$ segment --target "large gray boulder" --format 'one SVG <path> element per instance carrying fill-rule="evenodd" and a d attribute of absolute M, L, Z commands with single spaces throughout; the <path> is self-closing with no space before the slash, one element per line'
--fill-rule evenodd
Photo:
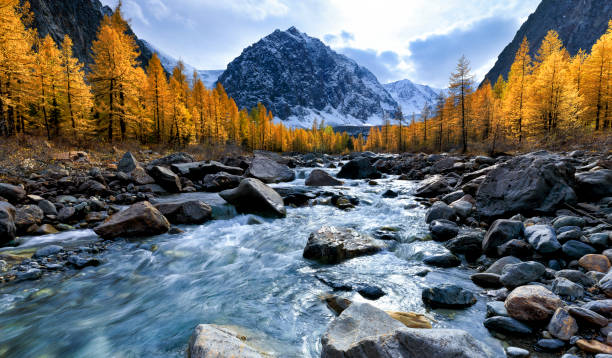
<path fill-rule="evenodd" d="M 164 202 L 156 204 L 155 208 L 161 212 L 172 224 L 201 224 L 211 219 L 212 215 L 212 208 L 205 203 L 199 200 L 186 200 L 180 201 Z"/>
<path fill-rule="evenodd" d="M 187 358 L 263 358 L 264 356 L 247 344 L 244 336 L 238 332 L 232 327 L 209 324 L 200 324 L 195 329 L 190 339 L 187 354 Z"/>
<path fill-rule="evenodd" d="M 552 212 L 558 207 L 565 203 L 571 203 L 576 201 L 576 195 L 571 186 L 574 175 L 574 168 L 562 157 L 544 152 L 536 152 L 514 158 L 500 165 L 488 173 L 478 189 L 475 199 L 478 213 L 485 218 L 493 218 L 511 215 L 517 213 L 547 214 Z"/>
<path fill-rule="evenodd" d="M 326 172 L 320 169 L 314 169 L 305 180 L 305 185 L 310 186 L 335 186 L 342 185 L 343 182 L 334 178 Z"/>
<path fill-rule="evenodd" d="M 576 183 L 576 190 L 580 199 L 590 201 L 597 201 L 602 198 L 612 196 L 612 170 L 608 169 L 602 169 L 600 170 L 592 171 L 581 173 L 575 175 Z"/>
<path fill-rule="evenodd" d="M 490 256 L 494 256 L 498 255 L 498 248 L 510 240 L 523 238 L 524 230 L 524 224 L 520 221 L 501 219 L 497 219 L 490 227 L 485 235 L 482 245 L 483 252 Z"/>
<path fill-rule="evenodd" d="M 4 183 L 0 183 L 0 196 L 6 199 L 10 202 L 14 204 L 20 202 L 25 198 L 26 194 L 25 190 L 22 187 L 10 184 Z"/>
<path fill-rule="evenodd" d="M 286 211 L 282 197 L 276 191 L 259 180 L 254 178 L 248 178 L 241 181 L 238 187 L 220 192 L 219 195 L 228 202 L 236 207 L 239 212 L 248 213 L 256 213 L 268 216 L 277 217 L 286 217 Z"/>
<path fill-rule="evenodd" d="M 252 161 L 248 169 L 247 174 L 249 176 L 260 180 L 265 183 L 273 183 L 294 181 L 295 177 L 295 172 L 284 164 L 280 164 L 273 160 L 263 156 L 255 156 Z"/>
<path fill-rule="evenodd" d="M 305 248 L 303 254 L 304 258 L 327 264 L 339 263 L 341 261 L 356 257 L 375 253 L 384 249 L 388 246 L 385 242 L 360 233 L 350 228 L 339 228 L 331 226 L 324 226 L 317 231 L 310 234 Z"/>
<path fill-rule="evenodd" d="M 408 328 L 398 321 L 392 318 L 385 312 L 366 303 L 354 302 L 337 317 L 331 323 L 321 339 L 322 347 L 321 358 L 393 358 L 397 357 L 416 358 L 485 358 L 494 356 L 489 349 L 476 340 L 468 333 L 462 330 L 446 329 L 424 329 Z"/>
<path fill-rule="evenodd" d="M 337 175 L 338 178 L 353 179 L 366 179 L 368 178 L 373 179 L 380 178 L 381 175 L 376 168 L 370 163 L 369 159 L 361 157 L 363 158 L 357 158 L 350 161 L 343 165 L 341 169 Z"/>
<path fill-rule="evenodd" d="M 16 231 L 15 221 L 16 209 L 10 203 L 4 202 L 0 202 L 0 246 L 3 246 L 7 244 L 11 241 L 15 239 Z"/>
<path fill-rule="evenodd" d="M 144 201 L 132 205 L 128 208 L 113 215 L 100 225 L 94 228 L 94 232 L 100 236 L 106 239 L 118 237 L 134 237 L 155 235 L 167 232 L 170 227 L 168 220 L 154 207 L 148 201 Z"/>
<path fill-rule="evenodd" d="M 435 197 L 439 195 L 450 193 L 452 190 L 447 180 L 443 176 L 439 175 L 434 175 L 422 181 L 420 185 L 416 190 L 414 195 L 418 197 L 423 197 L 430 198 Z"/>
<path fill-rule="evenodd" d="M 241 175 L 245 172 L 242 168 L 229 166 L 223 164 L 215 161 L 210 161 L 208 162 L 198 162 L 186 163 L 172 164 L 170 169 L 179 175 L 198 181 L 210 174 L 215 174 L 223 172 L 234 175 Z"/>

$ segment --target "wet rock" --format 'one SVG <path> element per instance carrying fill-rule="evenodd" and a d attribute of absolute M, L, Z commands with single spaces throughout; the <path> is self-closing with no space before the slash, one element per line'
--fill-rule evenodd
<path fill-rule="evenodd" d="M 41 248 L 37 249 L 33 256 L 34 258 L 38 258 L 45 257 L 57 254 L 63 250 L 62 246 L 56 245 L 48 245 Z"/>
<path fill-rule="evenodd" d="M 101 264 L 101 261 L 97 258 L 91 258 L 93 257 L 86 258 L 76 255 L 72 255 L 68 257 L 67 261 L 75 267 L 79 269 L 80 269 L 91 266 L 97 266 Z"/>
<path fill-rule="evenodd" d="M 432 221 L 442 219 L 452 221 L 455 217 L 455 211 L 450 207 L 442 201 L 438 201 L 433 204 L 427 211 L 425 219 L 426 223 L 431 223 Z"/>
<path fill-rule="evenodd" d="M 490 330 L 509 335 L 517 335 L 522 336 L 529 335 L 533 333 L 533 329 L 527 325 L 513 318 L 505 316 L 495 316 L 486 319 L 483 323 L 486 328 Z"/>
<path fill-rule="evenodd" d="M 472 292 L 459 286 L 451 284 L 443 284 L 439 286 L 428 288 L 424 288 L 422 292 L 422 298 L 424 303 L 432 307 L 453 308 L 463 308 L 468 307 L 476 303 L 476 298 Z"/>
<path fill-rule="evenodd" d="M 462 190 L 458 190 L 447 194 L 443 196 L 441 200 L 446 203 L 450 204 L 458 200 L 459 200 L 465 196 L 465 194 Z"/>
<path fill-rule="evenodd" d="M 420 328 L 431 329 L 432 327 L 431 323 L 428 318 L 421 314 L 410 312 L 389 311 L 385 311 L 390 317 L 402 323 L 407 327 L 412 328 Z"/>
<path fill-rule="evenodd" d="M 516 347 L 507 347 L 506 350 L 506 354 L 507 358 L 525 358 L 529 357 L 530 353 L 528 350 Z"/>
<path fill-rule="evenodd" d="M 195 329 L 190 339 L 187 354 L 187 358 L 206 358 L 210 357 L 221 358 L 263 358 L 264 356 L 246 343 L 247 338 L 238 332 L 232 327 L 222 326 L 211 324 L 200 324 Z"/>
<path fill-rule="evenodd" d="M 598 283 L 598 285 L 601 290 L 606 296 L 611 297 L 612 297 L 612 271 L 611 269 Z"/>
<path fill-rule="evenodd" d="M 612 196 L 612 170 L 608 169 L 600 169 L 602 170 L 591 171 L 580 173 L 575 175 L 577 192 L 580 199 L 588 201 L 595 201 L 608 196 Z"/>
<path fill-rule="evenodd" d="M 591 310 L 582 307 L 574 306 L 569 306 L 569 312 L 581 325 L 585 325 L 599 327 L 606 327 L 608 324 L 608 319 L 601 315 Z"/>
<path fill-rule="evenodd" d="M 532 254 L 533 247 L 527 242 L 523 240 L 519 239 L 513 239 L 498 247 L 498 256 L 512 256 L 522 258 L 530 257 Z"/>
<path fill-rule="evenodd" d="M 588 288 L 595 285 L 596 281 L 589 277 L 584 273 L 577 270 L 573 270 L 568 269 L 564 270 L 560 270 L 555 273 L 555 277 L 562 277 L 579 284 L 586 288 Z"/>
<path fill-rule="evenodd" d="M 381 175 L 375 167 L 371 165 L 369 160 L 366 158 L 358 158 L 350 161 L 345 164 L 341 169 L 337 175 L 338 178 L 353 179 L 377 179 L 381 177 Z"/>
<path fill-rule="evenodd" d="M 242 178 L 241 176 L 231 174 L 224 172 L 221 172 L 213 174 L 208 174 L 203 178 L 202 182 L 205 191 L 210 192 L 217 192 L 225 190 L 232 189 L 238 187 Z"/>
<path fill-rule="evenodd" d="M 273 160 L 263 156 L 255 156 L 252 161 L 246 175 L 260 180 L 265 183 L 273 183 L 294 181 L 296 173 L 284 164 L 280 164 Z"/>
<path fill-rule="evenodd" d="M 524 224 L 520 221 L 498 219 L 490 227 L 485 235 L 482 245 L 483 252 L 488 255 L 497 255 L 497 248 L 507 242 L 514 239 L 519 239 L 523 236 L 524 230 Z"/>
<path fill-rule="evenodd" d="M 74 217 L 75 217 L 76 212 L 75 208 L 70 206 L 66 206 L 61 209 L 60 210 L 57 217 L 58 220 L 65 223 L 68 222 L 72 222 Z"/>
<path fill-rule="evenodd" d="M 286 211 L 282 197 L 273 189 L 255 178 L 248 178 L 241 181 L 239 187 L 220 192 L 220 196 L 228 202 L 236 207 L 239 212 L 248 213 L 257 213 L 268 216 L 277 217 L 286 217 Z"/>
<path fill-rule="evenodd" d="M 577 346 L 585 352 L 594 353 L 612 354 L 612 347 L 598 341 L 594 340 L 579 339 L 576 343 Z"/>
<path fill-rule="evenodd" d="M 356 257 L 376 253 L 386 248 L 386 244 L 382 241 L 360 233 L 350 228 L 339 228 L 331 226 L 324 226 L 316 232 L 311 233 L 303 253 L 304 258 L 317 261 L 321 263 L 330 264 L 338 263 L 345 260 Z"/>
<path fill-rule="evenodd" d="M 570 240 L 562 245 L 562 250 L 565 255 L 566 256 L 571 259 L 578 259 L 587 254 L 593 254 L 597 251 L 591 246 L 582 242 L 574 240 Z"/>
<path fill-rule="evenodd" d="M 370 285 L 359 285 L 356 290 L 363 297 L 367 299 L 374 300 L 376 300 L 382 297 L 386 294 L 383 290 L 378 287 Z"/>
<path fill-rule="evenodd" d="M 345 298 L 336 295 L 330 294 L 323 296 L 323 299 L 326 303 L 329 308 L 338 315 L 342 313 L 352 302 L 349 300 Z"/>
<path fill-rule="evenodd" d="M 58 213 L 55 205 L 51 202 L 47 200 L 43 199 L 37 202 L 38 207 L 42 210 L 45 215 L 57 215 Z"/>
<path fill-rule="evenodd" d="M 15 221 L 16 209 L 9 203 L 0 201 L 0 246 L 3 246 L 7 244 L 11 241 L 15 239 L 16 231 Z"/>
<path fill-rule="evenodd" d="M 310 186 L 338 186 L 343 184 L 343 182 L 334 178 L 325 171 L 320 169 L 314 169 L 306 179 L 305 181 L 305 185 Z"/>
<path fill-rule="evenodd" d="M 150 167 L 157 166 L 170 166 L 174 164 L 189 163 L 194 162 L 194 158 L 190 155 L 186 153 L 182 152 L 176 152 L 178 153 L 173 153 L 167 156 L 151 161 L 148 166 Z"/>
<path fill-rule="evenodd" d="M 414 195 L 418 197 L 423 197 L 430 198 L 434 197 L 451 192 L 450 186 L 447 180 L 443 176 L 439 175 L 435 175 L 422 181 L 420 186 L 416 190 Z"/>
<path fill-rule="evenodd" d="M 44 216 L 44 212 L 38 206 L 34 205 L 26 205 L 22 207 L 17 208 L 15 216 L 15 224 L 17 228 L 18 232 L 24 232 L 31 226 L 40 224 Z"/>
<path fill-rule="evenodd" d="M 587 271 L 595 271 L 603 273 L 607 273 L 609 270 L 611 265 L 608 259 L 605 255 L 595 254 L 588 254 L 580 258 L 578 262 L 580 266 L 584 268 Z"/>
<path fill-rule="evenodd" d="M 499 288 L 503 286 L 500 280 L 500 275 L 492 273 L 477 273 L 470 276 L 470 279 L 477 285 L 481 287 L 488 288 Z"/>
<path fill-rule="evenodd" d="M 461 265 L 461 260 L 456 256 L 451 253 L 444 253 L 446 254 L 441 254 L 428 256 L 424 258 L 423 263 L 432 266 L 446 268 L 455 267 Z"/>
<path fill-rule="evenodd" d="M 59 232 L 53 225 L 49 224 L 43 224 L 36 229 L 35 234 L 40 235 L 45 235 L 54 234 Z"/>
<path fill-rule="evenodd" d="M 473 207 L 473 203 L 466 199 L 461 199 L 454 202 L 453 202 L 449 205 L 461 219 L 466 219 L 472 213 Z"/>
<path fill-rule="evenodd" d="M 550 321 L 547 328 L 551 335 L 559 339 L 564 341 L 568 341 L 578 330 L 578 325 L 576 321 L 569 313 L 567 309 L 563 308 L 558 308 L 555 312 Z"/>
<path fill-rule="evenodd" d="M 552 292 L 560 296 L 572 299 L 573 300 L 582 298 L 584 295 L 584 290 L 582 286 L 567 279 L 562 277 L 557 277 L 552 284 Z"/>
<path fill-rule="evenodd" d="M 508 311 L 509 316 L 522 321 L 543 321 L 549 319 L 557 309 L 562 306 L 562 302 L 560 298 L 544 287 L 536 285 L 527 285 L 515 288 L 508 296 L 505 301 L 505 306 Z"/>
<path fill-rule="evenodd" d="M 386 313 L 368 304 L 355 302 L 331 323 L 321 339 L 322 347 L 321 358 L 343 357 L 360 358 L 406 357 L 421 357 L 454 358 L 458 357 L 469 358 L 484 358 L 493 356 L 490 351 L 465 331 L 442 329 L 422 329 L 408 328 L 398 321 L 392 318 Z"/>
<path fill-rule="evenodd" d="M 512 288 L 526 284 L 530 282 L 538 280 L 545 272 L 545 266 L 540 263 L 532 261 L 506 265 L 503 269 L 500 278 L 500 282 L 506 287 Z"/>
<path fill-rule="evenodd" d="M 399 196 L 399 193 L 390 189 L 387 189 L 381 196 L 384 198 L 395 198 Z"/>
<path fill-rule="evenodd" d="M 113 215 L 106 221 L 100 225 L 94 228 L 95 233 L 106 239 L 118 237 L 128 237 L 149 236 L 161 234 L 167 232 L 171 225 L 164 216 L 148 202 L 144 201 L 132 205 L 128 208 Z"/>
<path fill-rule="evenodd" d="M 583 218 L 574 216 L 562 216 L 555 218 L 552 223 L 554 228 L 555 229 L 559 229 L 563 227 L 569 227 L 569 226 L 582 228 L 585 224 L 585 220 Z"/>
<path fill-rule="evenodd" d="M 444 219 L 438 219 L 431 222 L 429 226 L 430 231 L 433 239 L 437 241 L 446 241 L 453 238 L 458 234 L 459 228 L 454 222 Z"/>
<path fill-rule="evenodd" d="M 557 236 L 557 238 L 560 243 L 564 243 L 570 240 L 579 240 L 582 236 L 582 231 L 578 228 L 577 227 L 574 229 L 572 229 L 565 231 L 560 232 Z"/>
<path fill-rule="evenodd" d="M 140 167 L 136 167 L 135 169 L 130 172 L 130 179 L 137 185 L 142 185 L 153 184 L 155 183 L 155 179 L 148 174 L 144 168 Z"/>
<path fill-rule="evenodd" d="M 187 177 L 193 180 L 200 180 L 206 176 L 221 173 L 226 173 L 232 175 L 240 176 L 245 173 L 241 167 L 230 166 L 214 161 L 209 162 L 198 162 L 174 164 L 171 167 L 172 171 L 183 177 Z"/>
<path fill-rule="evenodd" d="M 593 311 L 599 314 L 604 316 L 611 317 L 612 315 L 612 299 L 605 299 L 601 300 L 597 300 L 588 302 L 582 305 L 582 308 L 588 309 Z"/>
<path fill-rule="evenodd" d="M 500 316 L 508 316 L 508 313 L 504 305 L 504 301 L 491 301 L 486 304 L 487 316 L 487 317 Z"/>
<path fill-rule="evenodd" d="M 594 233 L 588 236 L 587 236 L 585 241 L 590 244 L 597 248 L 606 248 L 610 239 L 610 235 L 607 231 L 602 233 Z"/>
<path fill-rule="evenodd" d="M 132 172 L 136 167 L 140 166 L 140 165 L 136 159 L 131 153 L 132 152 L 126 152 L 119 162 L 117 166 L 117 170 L 128 174 Z"/>
<path fill-rule="evenodd" d="M 205 203 L 199 200 L 186 200 L 182 201 L 163 202 L 156 204 L 155 208 L 161 212 L 168 220 L 172 224 L 201 224 L 211 219 L 212 215 L 212 208 Z"/>
<path fill-rule="evenodd" d="M 535 346 L 537 351 L 546 352 L 556 352 L 561 350 L 565 345 L 565 344 L 562 340 L 556 339 L 541 339 L 539 340 L 538 340 Z"/>
<path fill-rule="evenodd" d="M 551 226 L 545 225 L 533 225 L 525 228 L 525 235 L 529 243 L 534 247 L 536 251 L 542 254 L 550 254 L 555 252 L 562 248 L 557 240 L 555 232 Z"/>
<path fill-rule="evenodd" d="M 467 261 L 471 262 L 476 260 L 482 253 L 482 244 L 483 238 L 482 234 L 474 233 L 469 233 L 467 234 L 460 235 L 446 242 L 444 245 L 448 250 L 455 254 L 464 255 Z M 433 237 L 433 231 L 432 234 Z"/>
<path fill-rule="evenodd" d="M 0 197 L 7 199 L 11 203 L 15 204 L 24 200 L 26 196 L 26 192 L 22 187 L 5 183 L 0 183 Z"/>
<path fill-rule="evenodd" d="M 29 280 L 34 280 L 38 279 L 42 276 L 42 272 L 40 269 L 36 268 L 31 268 L 26 271 L 18 271 L 16 274 L 15 282 L 17 282 Z"/>
<path fill-rule="evenodd" d="M 180 192 L 182 188 L 180 178 L 168 168 L 159 166 L 154 166 L 150 171 L 150 175 L 155 179 L 156 183 L 163 187 L 166 190 L 173 193 Z"/>
<path fill-rule="evenodd" d="M 499 217 L 523 212 L 544 213 L 550 213 L 558 206 L 567 202 L 572 203 L 576 201 L 576 195 L 570 184 L 573 180 L 574 168 L 565 160 L 561 157 L 544 152 L 538 152 L 516 157 L 488 172 L 475 197 L 479 213 L 485 217 Z"/>

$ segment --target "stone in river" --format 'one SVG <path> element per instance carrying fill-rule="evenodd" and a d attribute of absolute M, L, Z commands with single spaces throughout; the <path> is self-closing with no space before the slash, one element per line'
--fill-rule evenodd
<path fill-rule="evenodd" d="M 273 160 L 263 156 L 255 156 L 252 161 L 246 175 L 258 179 L 265 183 L 273 183 L 294 181 L 295 177 L 295 172 L 284 164 L 280 164 Z"/>
<path fill-rule="evenodd" d="M 443 284 L 438 286 L 423 289 L 422 294 L 423 302 L 433 307 L 452 308 L 463 308 L 468 307 L 476 303 L 476 298 L 472 292 L 459 286 L 451 284 Z"/>
<path fill-rule="evenodd" d="M 523 335 L 521 336 L 529 335 L 533 333 L 533 329 L 527 325 L 513 318 L 505 316 L 494 316 L 486 319 L 483 323 L 486 328 L 490 330 L 498 332 L 503 334 L 514 335 Z"/>
<path fill-rule="evenodd" d="M 482 245 L 483 252 L 488 255 L 497 255 L 497 248 L 507 242 L 513 239 L 519 239 L 523 237 L 524 229 L 524 224 L 520 221 L 500 219 L 493 223 L 485 235 Z"/>
<path fill-rule="evenodd" d="M 320 169 L 314 169 L 306 179 L 305 181 L 305 185 L 310 186 L 335 186 L 342 185 L 343 182 L 334 178 L 325 171 Z"/>
<path fill-rule="evenodd" d="M 199 200 L 186 200 L 180 201 L 164 202 L 156 204 L 155 208 L 159 210 L 172 224 L 201 224 L 211 219 L 212 215 L 212 209 L 209 205 Z"/>
<path fill-rule="evenodd" d="M 0 246 L 7 244 L 11 241 L 15 239 L 16 231 L 15 220 L 16 210 L 13 205 L 6 202 L 0 202 Z"/>
<path fill-rule="evenodd" d="M 304 258 L 317 261 L 321 263 L 330 264 L 338 263 L 345 260 L 356 257 L 375 253 L 386 248 L 385 242 L 360 233 L 350 228 L 339 228 L 331 226 L 324 226 L 316 232 L 311 233 L 303 253 Z"/>
<path fill-rule="evenodd" d="M 544 273 L 546 269 L 545 266 L 538 262 L 532 261 L 506 265 L 503 269 L 500 281 L 504 286 L 511 288 L 523 285 L 539 279 Z"/>
<path fill-rule="evenodd" d="M 275 217 L 286 217 L 286 211 L 282 197 L 273 189 L 259 180 L 254 178 L 248 178 L 241 181 L 238 187 L 220 192 L 220 196 L 228 202 L 236 207 L 239 212 L 248 213 L 255 213 Z"/>
<path fill-rule="evenodd" d="M 431 266 L 440 267 L 446 268 L 459 266 L 461 264 L 461 260 L 458 257 L 451 253 L 445 253 L 443 254 L 433 255 L 425 257 L 423 261 L 426 264 Z"/>
<path fill-rule="evenodd" d="M 455 211 L 449 206 L 442 201 L 438 201 L 433 204 L 427 211 L 425 219 L 425 223 L 430 223 L 435 220 L 442 219 L 452 221 L 455 217 Z"/>
<path fill-rule="evenodd" d="M 210 357 L 219 358 L 262 358 L 265 356 L 247 344 L 248 340 L 245 336 L 241 335 L 234 327 L 222 326 L 211 324 L 200 324 L 195 329 L 190 339 L 187 354 L 187 358 L 206 358 Z"/>
<path fill-rule="evenodd" d="M 544 287 L 536 285 L 528 285 L 515 288 L 508 296 L 505 302 L 505 306 L 510 316 L 521 321 L 543 321 L 548 319 L 553 315 L 557 308 L 561 307 L 562 303 L 561 299 L 556 295 Z"/>
<path fill-rule="evenodd" d="M 429 228 L 433 239 L 437 241 L 446 241 L 453 238 L 457 235 L 459 231 L 459 227 L 453 222 L 448 220 L 442 219 L 438 219 L 430 223 Z"/>
<path fill-rule="evenodd" d="M 113 215 L 100 225 L 93 229 L 97 234 L 106 239 L 118 237 L 132 237 L 156 235 L 167 232 L 170 227 L 168 220 L 156 209 L 149 202 L 145 201 L 134 204 L 128 208 Z"/>

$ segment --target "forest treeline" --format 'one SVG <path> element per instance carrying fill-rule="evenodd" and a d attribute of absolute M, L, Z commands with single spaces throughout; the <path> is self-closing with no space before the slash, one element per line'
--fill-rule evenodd
<path fill-rule="evenodd" d="M 56 44 L 49 35 L 41 39 L 31 25 L 33 18 L 27 2 L 20 4 L 19 0 L 0 0 L 0 129 L 0 136 L 8 137 L 22 134 L 43 135 L 50 139 L 65 138 L 82 142 L 94 139 L 109 142 L 136 140 L 143 144 L 164 144 L 178 146 L 199 143 L 210 145 L 236 144 L 249 150 L 258 149 L 277 151 L 314 151 L 337 152 L 352 148 L 353 138 L 344 133 L 336 133 L 328 126 L 316 125 L 310 130 L 288 128 L 280 123 L 273 123 L 273 114 L 260 104 L 250 110 L 240 109 L 219 84 L 212 90 L 206 88 L 195 72 L 188 75 L 182 62 L 175 67 L 171 74 L 167 74 L 155 54 L 144 67 L 136 60 L 139 55 L 134 37 L 130 35 L 119 5 L 112 15 L 103 18 L 91 48 L 93 62 L 88 73 L 72 53 L 72 40 L 66 35 L 61 44 Z"/>
<path fill-rule="evenodd" d="M 375 151 L 438 151 L 459 150 L 464 152 L 474 148 L 494 152 L 500 148 L 521 149 L 532 148 L 563 147 L 568 144 L 587 141 L 612 134 L 612 19 L 606 31 L 588 52 L 581 50 L 573 57 L 569 55 L 558 35 L 554 30 L 549 31 L 540 45 L 534 59 L 530 56 L 528 39 L 524 37 L 506 80 L 500 75 L 494 85 L 486 81 L 476 90 L 466 57 L 459 60 L 456 70 L 450 78 L 448 91 L 439 95 L 434 106 L 425 105 L 419 118 L 412 117 L 408 123 L 399 112 L 395 121 L 387 120 L 385 125 L 370 131 L 365 148 Z"/>
<path fill-rule="evenodd" d="M 528 40 L 524 38 L 506 81 L 501 75 L 493 85 L 485 81 L 477 90 L 466 58 L 462 57 L 450 78 L 449 89 L 439 95 L 434 106 L 426 105 L 419 117 L 405 118 L 400 109 L 380 127 L 373 127 L 366 140 L 361 136 L 354 138 L 344 133 L 335 133 L 331 127 L 315 123 L 309 130 L 287 128 L 281 123 L 274 123 L 272 114 L 262 104 L 250 109 L 239 109 L 219 83 L 213 90 L 206 88 L 195 72 L 188 75 L 180 61 L 170 74 L 166 72 L 155 54 L 145 66 L 139 63 L 136 41 L 130 34 L 119 5 L 112 15 L 103 18 L 91 49 L 93 60 L 88 72 L 72 53 L 72 40 L 67 35 L 59 45 L 49 35 L 41 39 L 32 24 L 33 19 L 28 3 L 17 0 L 0 0 L 0 136 L 43 135 L 50 139 L 63 138 L 79 143 L 94 140 L 109 142 L 125 141 L 176 146 L 193 144 L 216 145 L 234 144 L 249 150 L 342 152 L 367 150 L 395 152 L 402 151 L 495 150 L 510 148 L 516 149 L 563 144 L 580 139 L 610 134 L 612 125 L 612 23 L 588 53 L 582 50 L 572 58 L 554 31 L 550 31 L 541 44 L 534 59 L 530 56 Z"/>

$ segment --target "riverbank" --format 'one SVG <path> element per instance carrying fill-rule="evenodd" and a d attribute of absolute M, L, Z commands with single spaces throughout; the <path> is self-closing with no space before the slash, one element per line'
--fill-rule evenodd
<path fill-rule="evenodd" d="M 190 333 L 197 324 L 238 325 L 256 333 L 234 335 L 258 338 L 246 341 L 256 352 L 281 356 L 330 356 L 352 345 L 372 344 L 359 341 L 330 344 L 348 317 L 363 323 L 358 333 L 370 335 L 372 317 L 384 317 L 363 302 L 387 311 L 422 314 L 435 328 L 411 333 L 383 318 L 374 330 L 398 340 L 416 339 L 424 345 L 444 338 L 443 327 L 468 331 L 459 343 L 474 342 L 473 354 L 500 356 L 505 341 L 533 350 L 576 353 L 599 346 L 592 339 L 606 341 L 607 320 L 606 282 L 590 264 L 606 265 L 610 229 L 609 156 L 601 153 L 533 153 L 518 157 L 454 157 L 446 155 L 383 155 L 356 153 L 344 157 L 309 154 L 290 156 L 261 152 L 255 157 L 230 157 L 218 162 L 196 162 L 185 152 L 147 161 L 135 159 L 145 153 L 125 154 L 119 162 L 96 167 L 77 157 L 56 170 L 31 174 L 21 187 L 2 186 L 16 210 L 17 249 L 2 249 L 5 284 L 0 293 L 15 300 L 0 316 L 2 323 L 18 322 L 24 303 L 34 317 L 60 304 L 60 297 L 75 295 L 92 300 L 69 308 L 71 321 L 94 319 L 144 304 L 150 312 L 121 314 L 121 320 L 156 320 L 169 315 L 176 323 L 150 337 L 160 339 L 175 337 L 170 345 L 158 344 L 147 348 L 116 335 L 135 326 L 112 321 L 102 330 L 107 353 L 132 349 L 139 354 L 185 351 Z M 21 353 L 44 352 L 42 332 L 28 338 L 15 329 L 0 347 L 22 346 Z M 93 292 L 75 290 L 74 284 L 93 289 L 97 284 L 104 297 L 127 295 L 116 307 L 96 308 L 100 298 Z M 192 347 L 200 334 L 221 335 L 227 347 L 232 347 L 232 329 L 205 326 L 193 334 Z M 585 307 L 606 319 L 606 327 L 600 330 L 584 319 Z M 517 316 L 516 312 L 531 311 L 533 301 L 539 310 L 542 297 L 550 299 L 536 318 Z M 87 346 L 69 337 L 63 352 L 69 355 Z M 71 246 L 53 237 L 75 233 L 83 240 Z M 334 320 L 338 305 L 346 309 L 347 300 L 360 303 Z M 34 237 L 46 225 L 67 231 Z M 173 308 L 150 309 L 173 295 Z M 580 290 L 562 279 L 582 286 L 583 296 L 566 295 Z M 521 293 L 517 310 L 510 292 Z M 25 329 L 41 319 L 34 318 L 21 323 Z M 127 279 L 135 286 L 131 288 L 114 279 Z M 335 310 L 325 312 L 325 301 Z M 141 328 L 137 337 L 149 336 Z M 532 287 L 535 281 L 547 291 Z M 273 323 L 277 315 L 289 315 Z M 568 316 L 577 322 L 575 331 Z M 320 231 L 326 225 L 337 229 Z M 17 295 L 27 287 L 28 295 Z"/>

